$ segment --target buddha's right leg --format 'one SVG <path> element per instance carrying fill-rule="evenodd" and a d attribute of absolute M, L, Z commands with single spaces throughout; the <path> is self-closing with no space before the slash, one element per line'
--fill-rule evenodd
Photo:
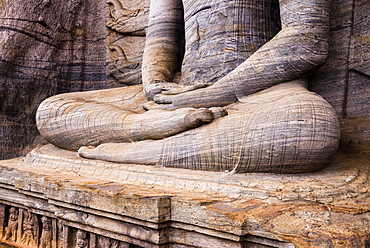
<path fill-rule="evenodd" d="M 49 98 L 42 102 L 37 112 L 36 120 L 38 128 L 42 136 L 53 144 L 65 149 L 76 150 L 81 146 L 98 145 L 102 143 L 115 142 L 129 142 L 150 139 L 159 139 L 173 135 L 205 123 L 211 122 L 213 118 L 211 111 L 204 109 L 199 110 L 191 108 L 184 108 L 173 111 L 157 110 L 152 110 L 145 112 L 141 107 L 146 100 L 141 88 L 135 86 L 129 87 L 98 91 L 72 93 L 57 95 Z"/>

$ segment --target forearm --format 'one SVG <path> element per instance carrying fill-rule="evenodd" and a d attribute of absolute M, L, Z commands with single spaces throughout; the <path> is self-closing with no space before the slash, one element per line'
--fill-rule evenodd
<path fill-rule="evenodd" d="M 302 2 L 295 0 L 281 0 L 280 4 L 282 24 L 282 30 L 271 40 L 263 46 L 254 54 L 230 73 L 216 83 L 222 85 L 231 84 L 234 92 L 240 98 L 254 93 L 280 83 L 293 80 L 302 77 L 325 62 L 328 52 L 329 6 L 329 1 L 325 0 L 307 0 Z"/>
<path fill-rule="evenodd" d="M 154 98 L 157 103 L 172 103 L 169 105 L 169 109 L 175 109 L 187 107 L 199 108 L 222 107 L 228 105 L 237 101 L 236 96 L 232 88 L 227 85 L 216 84 L 205 88 L 203 88 L 192 91 L 187 92 L 176 95 L 158 95 Z"/>
<path fill-rule="evenodd" d="M 151 0 L 149 24 L 143 58 L 142 75 L 144 88 L 152 82 L 159 81 L 171 82 L 180 65 L 183 51 L 183 34 L 184 30 L 183 23 L 183 17 L 182 0 Z"/>
<path fill-rule="evenodd" d="M 307 0 L 302 3 L 301 0 L 280 0 L 280 5 L 282 25 L 282 30 L 271 40 L 263 46 L 245 61 L 232 71 L 213 85 L 204 89 L 200 89 L 187 93 L 182 94 L 172 98 L 166 97 L 165 101 L 160 100 L 155 102 L 163 103 L 169 99 L 174 108 L 183 107 L 201 107 L 224 106 L 239 100 L 244 97 L 275 85 L 285 82 L 291 81 L 305 76 L 312 70 L 318 67 L 326 60 L 328 51 L 329 12 L 330 4 L 328 0 Z"/>

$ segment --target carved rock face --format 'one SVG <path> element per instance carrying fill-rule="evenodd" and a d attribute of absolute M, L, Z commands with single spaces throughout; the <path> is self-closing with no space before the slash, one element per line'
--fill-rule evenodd
<path fill-rule="evenodd" d="M 108 27 L 117 31 L 124 34 L 145 35 L 145 30 L 147 26 L 147 21 L 149 13 L 149 9 L 141 8 L 143 9 L 128 9 L 123 7 L 122 3 L 118 0 L 108 0 L 107 3 L 108 4 L 107 25 Z"/>
<path fill-rule="evenodd" d="M 50 219 L 47 217 L 43 216 L 41 219 L 42 223 L 42 227 L 44 231 L 50 231 L 52 227 L 51 223 L 51 219 Z"/>
<path fill-rule="evenodd" d="M 149 2 L 145 1 L 141 1 L 140 3 L 130 1 L 110 0 L 107 3 L 107 20 L 106 25 L 108 28 L 108 57 L 108 72 L 109 76 L 108 81 L 112 86 L 135 85 L 141 83 L 141 63 L 143 50 L 145 41 L 145 37 L 148 25 L 149 11 Z"/>
<path fill-rule="evenodd" d="M 88 243 L 87 234 L 85 231 L 79 230 L 78 230 L 76 234 L 76 248 L 83 248 L 87 247 Z"/>
<path fill-rule="evenodd" d="M 10 213 L 9 217 L 11 221 L 16 221 L 18 218 L 18 210 L 16 208 L 12 207 L 11 207 L 9 211 L 10 211 Z"/>

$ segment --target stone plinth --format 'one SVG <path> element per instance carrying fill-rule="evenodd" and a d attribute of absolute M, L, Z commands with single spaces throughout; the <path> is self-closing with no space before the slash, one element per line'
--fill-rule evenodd
<path fill-rule="evenodd" d="M 370 230 L 369 169 L 370 159 L 367 147 L 353 146 L 358 157 L 343 153 L 338 153 L 332 164 L 320 172 L 294 175 L 256 174 L 231 174 L 220 172 L 205 172 L 138 165 L 125 165 L 79 158 L 76 153 L 62 150 L 50 145 L 37 148 L 26 157 L 0 162 L 0 230 L 1 242 L 17 247 L 98 247 L 229 247 L 365 247 Z"/>

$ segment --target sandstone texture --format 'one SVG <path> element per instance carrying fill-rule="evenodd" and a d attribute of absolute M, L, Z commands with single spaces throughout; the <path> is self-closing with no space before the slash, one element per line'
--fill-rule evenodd
<path fill-rule="evenodd" d="M 370 153 L 370 48 L 370 5 L 368 0 L 311 0 L 291 12 L 285 4 L 292 1 L 280 1 L 280 14 L 277 1 L 239 1 L 184 1 L 168 1 L 185 4 L 184 14 L 165 0 L 110 0 L 104 1 L 0 0 L 0 159 L 10 159 L 0 161 L 0 246 L 32 248 L 86 248 L 257 247 L 370 247 L 370 197 L 369 193 Z M 283 91 L 290 96 L 296 94 L 295 104 L 308 97 L 313 105 L 306 108 L 297 107 L 293 113 L 312 130 L 291 143 L 302 157 L 293 157 L 288 164 L 299 162 L 296 167 L 269 168 L 285 159 L 270 154 L 278 147 L 285 151 L 287 139 L 277 139 L 298 130 L 285 121 L 293 103 L 279 100 Z M 183 104 L 227 104 L 230 115 L 242 109 L 229 100 L 254 105 L 247 110 L 253 114 L 266 105 L 269 109 L 245 124 L 246 114 L 232 122 L 223 122 L 224 112 L 219 110 L 179 111 L 172 115 L 159 111 L 145 111 L 142 107 L 147 99 L 164 102 L 168 108 Z M 261 124 L 253 149 L 252 166 L 258 164 L 255 170 L 248 165 L 241 172 L 239 163 L 246 150 L 239 144 L 246 137 L 239 134 Z M 195 94 L 189 97 L 188 91 L 204 92 L 224 77 L 225 84 L 231 81 L 235 96 L 215 94 L 213 98 L 202 101 Z M 116 146 L 108 147 L 108 154 L 91 152 L 93 147 L 75 152 L 82 145 L 98 145 L 107 142 L 124 142 L 132 146 L 112 154 Z M 261 22 L 263 33 L 254 33 L 245 41 L 245 34 L 259 26 L 233 11 L 239 8 L 250 10 L 255 18 L 268 18 L 271 22 Z M 209 136 L 221 144 L 237 144 L 233 146 L 220 146 L 228 156 L 219 156 L 221 163 L 208 164 L 216 159 L 203 151 L 210 151 Z M 121 133 L 122 120 L 133 113 L 141 115 L 127 118 L 136 121 L 155 120 L 158 125 L 135 122 L 130 133 Z M 297 32 L 312 28 L 305 43 L 305 52 L 299 53 L 302 46 L 291 48 L 280 45 L 296 44 Z M 36 109 L 45 98 L 55 95 L 47 101 L 57 105 L 42 105 L 39 110 L 41 133 L 52 145 L 38 135 L 35 121 Z M 52 119 L 49 113 L 77 113 L 81 121 Z M 193 153 L 189 149 L 202 144 L 198 159 L 185 162 L 178 156 Z M 281 25 L 288 30 L 276 39 L 274 45 L 255 52 L 280 31 Z M 285 65 L 275 56 L 278 51 L 283 59 L 294 60 L 284 75 L 277 65 Z M 234 15 L 248 25 L 242 27 L 226 18 Z M 214 30 L 201 29 L 200 24 L 208 22 L 219 27 Z M 265 82 L 258 75 L 266 76 L 272 84 L 259 91 L 259 87 Z M 267 132 L 261 120 L 279 124 Z M 175 102 L 173 96 L 180 91 L 185 92 L 185 97 Z M 134 142 L 155 139 L 157 143 L 144 142 L 144 150 Z M 178 21 L 168 22 L 154 17 L 163 15 Z M 308 22 L 300 13 L 301 8 L 310 13 Z M 161 37 L 169 30 L 176 30 L 174 37 Z M 251 87 L 246 89 L 237 83 L 251 81 Z M 160 129 L 166 120 L 172 121 L 169 129 Z M 172 96 L 154 96 L 172 89 Z M 320 146 L 318 141 L 330 139 L 330 145 Z M 224 123 L 210 129 L 204 123 Z M 99 90 L 63 95 L 57 94 L 87 90 Z M 242 73 L 250 70 L 256 73 L 248 78 Z M 302 172 L 295 174 L 275 174 L 266 172 Z M 122 115 L 112 115 L 117 110 L 127 109 Z M 173 51 L 164 55 L 157 52 L 161 49 Z M 237 130 L 229 136 L 223 134 L 229 129 Z M 254 64 L 243 63 L 250 55 Z M 316 114 L 307 119 L 306 109 Z M 229 73 L 241 64 L 242 69 L 235 73 Z M 149 15 L 151 6 L 161 7 Z M 267 65 L 268 70 L 260 70 L 259 64 Z M 306 51 L 321 43 L 311 54 Z M 256 171 L 261 168 L 263 173 L 236 173 Z M 180 83 L 181 87 L 173 89 L 173 83 Z M 270 9 L 269 16 L 264 12 L 258 9 Z M 307 26 L 298 26 L 302 19 Z M 323 29 L 314 29 L 317 23 Z M 303 54 L 303 62 L 297 59 Z"/>

